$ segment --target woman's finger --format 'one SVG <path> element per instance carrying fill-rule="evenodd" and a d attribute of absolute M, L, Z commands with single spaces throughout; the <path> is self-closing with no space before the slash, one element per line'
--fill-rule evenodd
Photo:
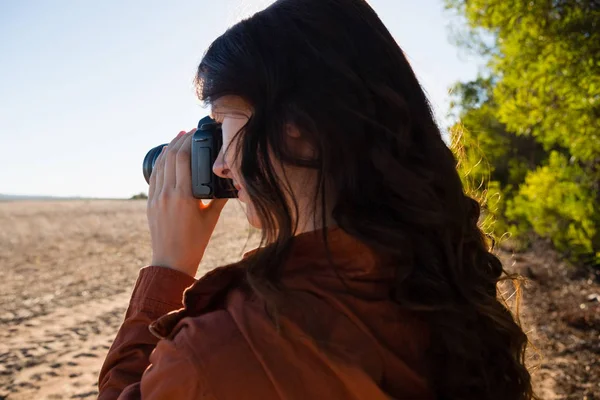
<path fill-rule="evenodd" d="M 162 179 L 163 183 L 163 187 L 165 187 L 173 182 L 171 179 L 175 177 L 175 173 L 174 168 L 169 167 L 170 161 L 169 159 L 173 157 L 173 151 L 178 141 L 186 132 L 181 130 L 178 135 L 169 143 L 168 148 L 164 156 L 165 160 L 164 161 L 164 167 L 161 171 L 163 176 Z M 174 183 L 171 185 L 174 186 Z"/>
<path fill-rule="evenodd" d="M 154 197 L 156 182 L 156 162 L 160 156 L 163 150 L 161 147 L 161 152 L 156 158 L 152 171 L 149 183 L 149 189 L 148 198 L 151 199 Z"/>
<path fill-rule="evenodd" d="M 189 134 L 185 135 L 177 152 L 176 163 L 176 187 L 185 194 L 192 194 L 191 169 L 191 147 L 193 132 Z"/>
<path fill-rule="evenodd" d="M 155 163 L 151 177 L 151 181 L 154 176 L 155 183 L 153 193 L 154 197 L 156 197 L 161 193 L 163 185 L 164 173 L 163 171 L 164 165 L 165 154 L 167 150 L 167 146 L 164 146 L 160 154 Z"/>
<path fill-rule="evenodd" d="M 218 198 L 220 199 L 214 199 L 210 201 L 210 203 L 205 205 L 201 203 L 202 207 L 201 208 L 206 212 L 217 217 L 217 219 L 226 204 L 228 200 L 228 199 L 224 198 L 226 199 Z"/>
<path fill-rule="evenodd" d="M 176 184 L 176 163 L 177 153 L 182 143 L 186 137 L 191 133 L 195 132 L 196 128 L 186 133 L 187 132 L 183 131 L 173 140 L 169 146 L 169 149 L 165 155 L 164 183 L 164 187 L 168 185 L 171 189 L 175 188 Z"/>

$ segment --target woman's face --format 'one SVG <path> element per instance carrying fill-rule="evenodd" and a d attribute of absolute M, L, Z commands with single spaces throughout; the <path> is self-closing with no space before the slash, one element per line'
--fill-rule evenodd
<path fill-rule="evenodd" d="M 238 190 L 238 199 L 246 205 L 246 212 L 249 223 L 256 228 L 261 228 L 261 223 L 255 208 L 244 186 L 244 180 L 240 173 L 241 157 L 236 157 L 236 151 L 241 135 L 236 135 L 246 124 L 252 115 L 252 107 L 240 97 L 230 95 L 221 97 L 212 103 L 212 116 L 217 122 L 222 124 L 223 146 L 213 166 L 213 170 L 216 175 L 225 178 L 232 179 L 235 186 Z M 280 182 L 288 181 L 291 193 L 284 190 L 289 205 L 293 204 L 291 196 L 297 201 L 299 214 L 291 217 L 298 220 L 298 229 L 297 234 L 320 228 L 314 226 L 313 221 L 314 212 L 312 202 L 315 184 L 317 180 L 317 171 L 304 168 L 289 166 L 282 166 L 271 154 L 271 161 L 276 175 Z M 299 158 L 310 158 L 314 156 L 313 148 L 302 137 L 299 131 L 293 126 L 289 125 L 285 131 L 287 145 Z M 331 213 L 327 212 L 327 225 L 333 225 L 333 221 L 328 220 Z"/>
<path fill-rule="evenodd" d="M 247 123 L 252 114 L 252 109 L 243 99 L 237 96 L 224 96 L 212 102 L 212 110 L 211 115 L 214 120 L 222 125 L 223 145 L 213 166 L 213 170 L 216 175 L 223 178 L 232 179 L 234 185 L 238 191 L 238 199 L 246 205 L 246 212 L 249 223 L 255 227 L 260 228 L 260 222 L 255 209 L 246 192 L 244 186 L 244 181 L 241 176 L 240 171 L 241 160 L 236 155 L 237 144 L 240 139 L 240 135 L 235 136 Z"/>

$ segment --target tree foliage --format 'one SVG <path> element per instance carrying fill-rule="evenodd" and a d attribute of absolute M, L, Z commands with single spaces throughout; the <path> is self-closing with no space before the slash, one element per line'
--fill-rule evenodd
<path fill-rule="evenodd" d="M 528 237 L 531 232 L 551 240 L 557 248 L 575 259 L 600 263 L 600 1 L 594 0 L 446 0 L 446 6 L 455 11 L 466 21 L 467 40 L 460 41 L 461 45 L 477 52 L 489 60 L 483 74 L 474 81 L 455 84 L 452 105 L 458 112 L 463 129 L 453 128 L 454 142 L 460 142 L 463 150 L 461 168 L 464 175 L 487 202 L 488 211 L 497 221 L 497 233 L 508 230 L 521 238 Z"/>
<path fill-rule="evenodd" d="M 137 194 L 132 196 L 130 199 L 131 200 L 146 200 L 148 199 L 148 195 L 144 192 L 141 192 Z"/>

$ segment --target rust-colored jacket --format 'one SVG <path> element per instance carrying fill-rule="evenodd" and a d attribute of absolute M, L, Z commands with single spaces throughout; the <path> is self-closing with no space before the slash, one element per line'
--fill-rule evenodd
<path fill-rule="evenodd" d="M 329 239 L 335 270 L 328 265 L 323 244 L 317 231 L 295 237 L 290 259 L 284 269 L 283 279 L 288 295 L 279 317 L 280 331 L 272 322 L 262 302 L 244 286 L 243 261 L 213 270 L 197 281 L 175 270 L 152 266 L 141 269 L 124 321 L 101 369 L 99 380 L 99 399 L 218 399 L 304 399 L 434 399 L 425 379 L 423 360 L 429 337 L 425 325 L 389 299 L 389 290 L 395 267 L 385 262 L 366 246 L 339 228 L 329 228 Z"/>

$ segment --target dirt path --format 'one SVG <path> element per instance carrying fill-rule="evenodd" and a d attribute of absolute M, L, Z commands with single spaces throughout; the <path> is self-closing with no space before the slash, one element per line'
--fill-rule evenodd
<path fill-rule="evenodd" d="M 536 348 L 529 352 L 530 365 L 538 365 L 533 376 L 536 391 L 543 400 L 600 400 L 600 278 L 599 271 L 577 269 L 565 262 L 544 243 L 537 243 L 527 252 L 514 255 L 507 251 L 501 251 L 499 255 L 506 269 L 520 274 L 528 280 L 524 288 L 521 314 L 523 325 L 530 339 Z"/>

